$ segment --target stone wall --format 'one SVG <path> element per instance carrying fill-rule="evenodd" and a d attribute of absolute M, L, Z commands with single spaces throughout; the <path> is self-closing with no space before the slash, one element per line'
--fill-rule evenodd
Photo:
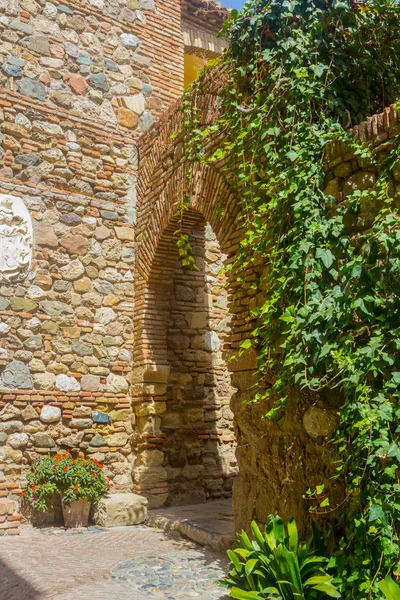
<path fill-rule="evenodd" d="M 344 499 L 341 484 L 331 478 L 335 471 L 327 442 L 337 422 L 336 414 L 342 398 L 337 393 L 311 394 L 292 391 L 284 424 L 273 423 L 264 418 L 269 406 L 264 402 L 251 403 L 257 367 L 256 354 L 252 349 L 240 354 L 237 348 L 255 326 L 250 309 L 263 304 L 263 281 L 266 275 L 261 264 L 243 272 L 239 281 L 232 272 L 226 283 L 230 320 L 230 331 L 224 344 L 224 357 L 231 373 L 231 385 L 235 389 L 230 404 L 234 417 L 234 428 L 237 446 L 238 475 L 234 480 L 233 497 L 236 530 L 247 527 L 253 518 L 265 523 L 269 513 L 280 513 L 285 519 L 295 515 L 301 530 L 309 523 L 308 506 L 304 496 L 308 488 L 325 482 L 332 506 Z M 167 297 L 168 286 L 172 280 L 176 256 L 174 235 L 176 210 L 182 201 L 186 173 L 181 136 L 181 114 L 172 110 L 140 141 L 141 169 L 139 181 L 137 238 L 139 243 L 135 267 L 135 344 L 136 368 L 134 375 L 137 385 L 136 410 L 142 411 L 144 406 L 151 405 L 154 414 L 167 415 L 163 394 L 148 396 L 145 382 L 164 377 L 167 383 L 169 370 L 173 373 L 175 357 L 168 352 L 168 307 L 156 299 L 161 295 Z M 190 208 L 184 228 L 188 231 L 203 219 L 210 223 L 224 255 L 224 264 L 229 264 L 237 251 L 241 236 L 240 208 L 236 194 L 230 185 L 230 172 L 223 160 L 194 166 Z M 334 143 L 328 148 L 326 158 L 326 192 L 340 202 L 345 200 L 351 191 L 372 189 L 380 168 L 355 157 L 354 152 L 344 144 Z M 356 137 L 373 147 L 374 154 L 383 159 L 388 149 L 387 142 L 399 132 L 399 114 L 391 106 L 381 115 L 376 115 L 352 131 Z M 224 84 L 224 71 L 205 76 L 197 106 L 200 110 L 202 128 L 213 123 L 219 114 L 218 94 Z M 365 197 L 360 211 L 347 226 L 355 235 L 371 225 L 373 217 L 379 209 Z M 151 485 L 137 487 L 153 501 L 167 475 L 159 471 L 153 474 Z M 160 429 L 149 422 L 145 425 L 153 432 L 153 448 L 168 449 L 168 442 Z M 211 155 L 220 142 L 215 133 L 205 138 L 204 155 Z M 400 170 L 396 166 L 393 173 L 393 183 L 397 196 L 399 192 Z M 140 453 L 143 427 L 134 433 Z M 264 385 L 269 386 L 273 380 L 273 373 L 266 373 Z M 146 479 L 144 468 L 140 474 L 142 481 Z M 166 449 L 166 466 L 168 471 L 168 453 Z"/>
<path fill-rule="evenodd" d="M 132 413 L 129 389 L 133 360 L 133 268 L 135 253 L 136 189 L 138 163 L 137 140 L 157 118 L 165 106 L 180 96 L 183 86 L 183 42 L 180 6 L 175 0 L 95 0 L 87 1 L 0 0 L 0 488 L 0 533 L 18 533 L 20 518 L 19 494 L 27 466 L 35 456 L 65 448 L 90 454 L 103 462 L 116 491 L 131 491 L 132 445 Z"/>
<path fill-rule="evenodd" d="M 0 533 L 18 533 L 20 519 L 19 493 L 27 467 L 34 457 L 64 448 L 94 456 L 104 463 L 117 491 L 145 494 L 152 505 L 229 496 L 234 477 L 234 503 L 237 527 L 246 526 L 253 516 L 261 521 L 274 510 L 305 521 L 304 488 L 330 475 L 329 458 L 323 442 L 334 426 L 334 413 L 340 399 L 293 394 L 284 427 L 264 420 L 265 404 L 242 404 L 251 397 L 257 364 L 254 351 L 239 353 L 238 348 L 255 326 L 249 310 L 262 303 L 263 265 L 246 269 L 239 281 L 233 271 L 226 280 L 218 273 L 222 262 L 229 264 L 237 252 L 242 235 L 239 205 L 224 161 L 194 167 L 193 196 L 180 226 L 189 236 L 200 272 L 188 272 L 178 263 L 176 209 L 180 202 L 186 173 L 180 132 L 181 116 L 175 103 L 182 91 L 184 43 L 181 27 L 181 4 L 173 0 L 91 0 L 86 1 L 0 0 Z M 369 189 L 376 180 L 376 167 L 358 162 L 346 147 L 333 145 L 327 158 L 327 191 L 341 202 L 351 189 Z M 203 0 L 185 0 L 182 7 L 186 25 L 212 34 L 226 15 L 218 4 Z M 385 155 L 387 139 L 396 131 L 398 117 L 392 107 L 354 132 L 374 144 L 376 153 Z M 200 105 L 202 126 L 213 123 L 219 114 L 219 94 L 225 78 L 223 70 L 205 77 Z M 370 224 L 375 207 L 365 203 L 357 219 L 349 225 L 356 233 Z M 205 154 L 212 152 L 219 139 L 206 138 Z M 396 169 L 392 185 L 399 187 L 400 176 Z"/>
<path fill-rule="evenodd" d="M 203 502 L 209 499 L 230 497 L 233 480 L 237 470 L 234 449 L 233 417 L 229 405 L 232 393 L 228 369 L 222 355 L 223 345 L 229 331 L 229 317 L 224 277 L 221 273 L 223 263 L 219 245 L 210 226 L 201 221 L 189 232 L 197 270 L 183 269 L 179 260 L 176 267 L 169 295 L 170 310 L 167 325 L 167 353 L 170 369 L 167 385 L 166 411 L 161 418 L 161 431 L 166 434 L 164 466 L 167 472 L 168 494 L 167 502 L 173 504 L 186 504 Z"/>

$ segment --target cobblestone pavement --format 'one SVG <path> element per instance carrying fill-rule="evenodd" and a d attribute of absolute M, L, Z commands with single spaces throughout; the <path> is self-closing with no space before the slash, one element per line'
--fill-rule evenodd
<path fill-rule="evenodd" d="M 224 555 L 203 548 L 189 541 L 169 537 L 159 530 L 139 526 L 135 527 L 124 527 L 107 530 L 94 529 L 80 533 L 67 533 L 63 530 L 41 530 L 24 528 L 20 537 L 0 537 L 0 600 L 147 600 L 151 599 L 172 600 L 198 598 L 202 600 L 221 600 L 227 596 L 211 583 L 223 574 L 226 564 Z"/>

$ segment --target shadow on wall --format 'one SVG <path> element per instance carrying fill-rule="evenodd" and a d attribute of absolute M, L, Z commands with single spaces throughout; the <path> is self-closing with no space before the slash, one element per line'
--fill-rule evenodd
<path fill-rule="evenodd" d="M 20 575 L 16 573 L 12 568 L 7 565 L 0 552 L 0 596 L 1 600 L 34 600 L 39 599 L 41 595 L 40 591 L 35 588 Z"/>
<path fill-rule="evenodd" d="M 167 473 L 169 495 L 167 501 L 169 505 L 201 503 L 213 499 L 230 497 L 234 478 L 237 473 L 233 424 L 233 415 L 230 408 L 230 400 L 233 393 L 230 382 L 230 376 L 222 354 L 224 343 L 230 331 L 227 293 L 225 276 L 221 273 L 223 258 L 217 239 L 210 225 L 201 219 L 188 234 L 198 270 L 183 268 L 178 259 L 169 293 L 169 313 L 167 323 L 167 353 L 170 369 L 167 391 L 167 409 L 161 420 L 161 429 L 166 435 L 164 467 Z"/>

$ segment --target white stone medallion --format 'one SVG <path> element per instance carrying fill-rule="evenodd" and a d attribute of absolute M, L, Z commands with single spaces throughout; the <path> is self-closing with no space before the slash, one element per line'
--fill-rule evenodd
<path fill-rule="evenodd" d="M 32 221 L 27 208 L 21 198 L 10 195 L 0 194 L 0 282 L 14 283 L 23 280 L 28 274 L 30 268 L 32 257 L 33 234 L 32 229 Z"/>

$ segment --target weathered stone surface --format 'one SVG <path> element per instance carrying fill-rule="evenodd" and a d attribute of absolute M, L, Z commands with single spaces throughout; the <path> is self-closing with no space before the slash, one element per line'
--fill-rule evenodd
<path fill-rule="evenodd" d="M 24 421 L 29 421 L 33 419 L 37 419 L 38 418 L 38 414 L 36 410 L 30 405 L 28 405 L 22 412 L 21 416 Z"/>
<path fill-rule="evenodd" d="M 45 372 L 41 373 L 34 373 L 33 377 L 36 389 L 42 390 L 49 390 L 54 389 L 55 381 L 55 375 L 50 372 Z"/>
<path fill-rule="evenodd" d="M 26 446 L 29 441 L 29 436 L 25 433 L 12 433 L 8 438 L 7 442 L 12 448 L 17 449 Z"/>
<path fill-rule="evenodd" d="M 67 304 L 63 302 L 55 301 L 41 301 L 40 304 L 40 309 L 46 314 L 52 316 L 56 316 L 67 315 L 71 316 L 74 314 L 72 308 Z"/>
<path fill-rule="evenodd" d="M 74 235 L 69 233 L 60 239 L 60 245 L 67 250 L 72 254 L 85 255 L 87 250 L 88 244 L 88 239 L 80 235 Z"/>
<path fill-rule="evenodd" d="M 92 86 L 100 90 L 107 92 L 110 88 L 109 84 L 106 77 L 103 73 L 98 73 L 90 76 L 89 80 Z"/>
<path fill-rule="evenodd" d="M 147 508 L 148 502 L 146 498 L 135 494 L 128 493 L 124 494 L 113 494 L 100 500 L 94 511 L 93 519 L 96 524 L 105 527 L 110 527 L 134 525 L 141 524 L 146 520 L 147 514 Z"/>
<path fill-rule="evenodd" d="M 15 433 L 21 433 L 23 430 L 23 424 L 22 422 L 18 420 L 19 421 L 10 421 L 0 422 L 0 431 L 5 433 L 8 435 Z"/>
<path fill-rule="evenodd" d="M 41 432 L 38 432 L 32 435 L 33 445 L 39 448 L 51 448 L 55 447 L 55 442 L 51 436 L 45 433 Z"/>
<path fill-rule="evenodd" d="M 18 89 L 21 94 L 40 100 L 44 100 L 47 94 L 47 90 L 45 86 L 41 83 L 27 77 L 22 77 L 18 83 Z"/>
<path fill-rule="evenodd" d="M 59 374 L 56 378 L 56 386 L 58 390 L 66 392 L 75 391 L 80 391 L 80 386 L 78 382 L 74 377 L 68 376 L 64 374 Z"/>
<path fill-rule="evenodd" d="M 136 48 L 140 45 L 140 39 L 136 36 L 134 34 L 124 33 L 120 35 L 120 38 L 125 47 Z"/>
<path fill-rule="evenodd" d="M 15 406 L 8 403 L 0 413 L 0 419 L 1 421 L 5 421 L 15 419 L 21 415 L 21 411 Z"/>
<path fill-rule="evenodd" d="M 81 388 L 83 391 L 87 391 L 96 392 L 100 389 L 100 377 L 93 375 L 84 375 L 81 380 Z"/>
<path fill-rule="evenodd" d="M 303 425 L 308 434 L 313 438 L 326 437 L 332 434 L 337 423 L 334 416 L 326 411 L 317 407 L 312 407 L 303 415 Z"/>
<path fill-rule="evenodd" d="M 115 229 L 116 235 L 119 240 L 128 241 L 134 241 L 135 237 L 134 234 L 134 230 L 133 228 L 123 227 L 115 227 Z"/>
<path fill-rule="evenodd" d="M 31 299 L 27 298 L 21 298 L 16 296 L 11 299 L 10 304 L 12 309 L 16 312 L 20 312 L 31 313 L 35 312 L 38 306 L 36 302 Z"/>
<path fill-rule="evenodd" d="M 118 118 L 120 125 L 129 129 L 135 129 L 139 123 L 139 119 L 137 115 L 133 111 L 128 109 L 124 107 L 120 107 L 118 110 Z"/>
<path fill-rule="evenodd" d="M 65 279 L 69 281 L 73 281 L 78 279 L 85 273 L 85 268 L 79 259 L 75 259 L 65 266 L 60 269 L 60 273 Z"/>
<path fill-rule="evenodd" d="M 129 439 L 128 435 L 126 433 L 120 432 L 122 433 L 116 433 L 109 436 L 107 436 L 107 445 L 111 447 L 122 447 L 124 446 L 128 443 Z"/>
<path fill-rule="evenodd" d="M 120 376 L 110 372 L 106 379 L 106 391 L 115 393 L 126 392 L 128 391 L 129 387 L 128 383 L 125 377 Z"/>
<path fill-rule="evenodd" d="M 42 408 L 40 415 L 40 419 L 45 423 L 51 423 L 58 422 L 61 418 L 61 409 L 58 407 L 53 406 L 49 405 L 47 405 Z"/>
<path fill-rule="evenodd" d="M 355 174 L 348 178 L 343 187 L 343 194 L 345 198 L 357 190 L 364 191 L 371 188 L 376 184 L 377 176 L 373 173 L 361 171 L 355 172 Z"/>
<path fill-rule="evenodd" d="M 17 361 L 13 361 L 8 364 L 3 372 L 2 377 L 2 382 L 5 387 L 20 389 L 33 389 L 33 380 L 29 370 L 27 366 L 23 362 Z"/>
<path fill-rule="evenodd" d="M 207 312 L 197 312 L 195 313 L 186 313 L 185 318 L 189 329 L 203 329 L 207 327 Z"/>
<path fill-rule="evenodd" d="M 73 213 L 65 213 L 60 216 L 59 221 L 64 224 L 71 226 L 75 226 L 80 224 L 82 222 L 82 218 L 78 215 Z"/>
<path fill-rule="evenodd" d="M 113 321 L 115 321 L 117 317 L 117 315 L 113 309 L 108 307 L 106 308 L 101 308 L 96 310 L 95 315 L 95 322 L 100 323 L 104 325 L 107 325 Z"/>
<path fill-rule="evenodd" d="M 144 112 L 145 108 L 145 99 L 142 93 L 132 95 L 123 97 L 122 100 L 125 107 L 136 114 L 140 116 Z"/>
<path fill-rule="evenodd" d="M 107 442 L 104 437 L 98 434 L 94 435 L 96 436 L 93 436 L 90 442 L 90 446 L 97 447 L 103 447 L 107 445 Z"/>
<path fill-rule="evenodd" d="M 73 418 L 70 422 L 70 427 L 73 428 L 84 429 L 91 428 L 93 423 L 91 419 L 83 419 Z"/>
<path fill-rule="evenodd" d="M 79 446 L 82 441 L 84 434 L 84 432 L 77 432 L 79 433 L 72 434 L 68 436 L 61 438 L 58 439 L 58 444 L 61 446 L 65 446 L 71 448 L 79 447 Z"/>
<path fill-rule="evenodd" d="M 39 350 L 41 349 L 43 344 L 43 340 L 41 335 L 36 335 L 28 337 L 23 344 L 26 349 L 31 350 Z"/>

